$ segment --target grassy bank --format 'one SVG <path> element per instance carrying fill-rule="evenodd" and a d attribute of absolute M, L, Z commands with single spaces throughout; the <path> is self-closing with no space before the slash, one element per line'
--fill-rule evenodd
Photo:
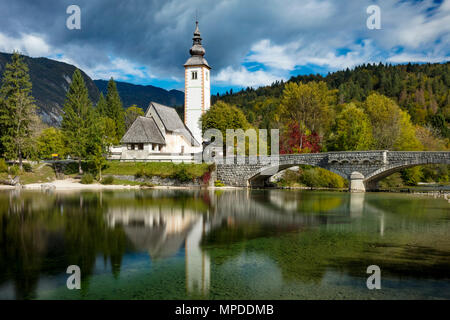
<path fill-rule="evenodd" d="M 191 179 L 201 178 L 205 173 L 209 172 L 210 168 L 209 164 L 187 164 L 179 163 L 179 164 L 168 162 L 129 162 L 109 161 L 103 172 L 104 175 L 132 175 L 138 177 L 146 177 L 157 176 L 163 178 L 176 178 L 185 175 Z"/>
<path fill-rule="evenodd" d="M 43 163 L 40 164 L 31 165 L 29 164 L 24 165 L 24 169 L 20 170 L 18 166 L 14 165 L 1 168 L 0 175 L 0 180 L 9 180 L 9 177 L 13 178 L 17 176 L 21 184 L 42 183 L 54 181 L 56 177 L 55 172 L 52 165 Z"/>
<path fill-rule="evenodd" d="M 103 181 L 97 181 L 105 184 L 124 185 L 147 185 L 146 183 L 112 178 L 113 175 L 132 176 L 139 178 L 150 178 L 154 176 L 165 178 L 172 178 L 183 182 L 199 180 L 204 183 L 209 182 L 210 172 L 214 168 L 207 164 L 192 164 L 161 162 L 127 162 L 111 161 L 106 163 L 102 170 Z M 53 164 L 42 163 L 34 164 L 24 164 L 24 169 L 21 171 L 17 165 L 7 165 L 4 162 L 0 167 L 0 180 L 8 181 L 10 178 L 19 177 L 20 184 L 41 183 L 50 182 L 56 179 L 55 168 Z M 94 183 L 98 177 L 98 173 L 92 163 L 88 161 L 82 161 L 82 167 L 84 174 L 81 178 L 81 182 L 87 184 Z M 78 164 L 74 162 L 62 165 L 59 169 L 64 177 L 70 177 L 75 178 L 79 177 L 78 170 Z M 104 181 L 109 179 L 111 181 Z"/>

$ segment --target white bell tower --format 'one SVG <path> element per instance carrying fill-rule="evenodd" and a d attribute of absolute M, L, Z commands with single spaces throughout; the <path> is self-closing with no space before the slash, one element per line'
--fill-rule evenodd
<path fill-rule="evenodd" d="M 210 70 L 211 68 L 204 57 L 205 53 L 205 50 L 202 46 L 200 32 L 198 26 L 198 21 L 196 21 L 196 28 L 194 32 L 193 45 L 190 50 L 191 57 L 186 62 L 184 65 L 185 69 L 185 107 L 184 120 L 185 124 L 192 133 L 195 139 L 201 144 L 203 140 L 202 139 L 200 119 L 201 115 L 210 108 Z"/>

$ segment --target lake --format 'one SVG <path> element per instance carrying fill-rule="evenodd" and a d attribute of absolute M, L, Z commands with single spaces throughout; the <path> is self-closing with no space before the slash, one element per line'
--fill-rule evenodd
<path fill-rule="evenodd" d="M 406 194 L 384 193 L 353 194 L 342 192 L 283 190 L 148 190 L 88 192 L 64 192 L 0 191 L 0 299 L 450 299 L 450 204 L 445 200 Z M 69 265 L 78 265 L 81 271 L 81 290 L 69 290 L 65 284 L 69 276 L 66 272 Z M 381 273 L 381 290 L 369 290 L 366 285 L 369 265 L 379 266 Z"/>

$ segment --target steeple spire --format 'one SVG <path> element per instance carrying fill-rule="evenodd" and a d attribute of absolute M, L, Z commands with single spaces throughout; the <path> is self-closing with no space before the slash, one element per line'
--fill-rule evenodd
<path fill-rule="evenodd" d="M 193 44 L 189 51 L 191 56 L 185 64 L 185 66 L 192 65 L 204 65 L 210 68 L 207 62 L 204 58 L 205 52 L 205 50 L 202 45 L 202 40 L 199 28 L 199 23 L 197 19 L 195 30 L 193 34 L 194 35 L 192 39 L 193 40 Z"/>
<path fill-rule="evenodd" d="M 196 28 L 194 32 L 193 42 L 193 46 L 191 47 L 190 52 L 191 56 L 204 56 L 205 52 L 204 48 L 202 46 L 201 40 L 202 40 L 198 25 L 198 21 L 196 21 Z"/>

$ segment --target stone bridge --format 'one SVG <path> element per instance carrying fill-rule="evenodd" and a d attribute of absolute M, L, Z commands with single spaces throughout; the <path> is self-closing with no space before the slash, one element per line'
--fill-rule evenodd
<path fill-rule="evenodd" d="M 320 167 L 335 173 L 349 181 L 349 192 L 362 192 L 376 189 L 378 181 L 400 170 L 418 165 L 437 164 L 450 164 L 450 152 L 427 152 L 405 151 L 392 151 L 382 150 L 376 151 L 331 152 L 310 154 L 297 154 L 256 157 L 241 157 L 227 158 L 221 163 L 217 162 L 217 179 L 221 181 L 226 185 L 242 187 L 262 187 L 268 185 L 268 180 L 275 174 L 290 167 L 301 165 L 310 165 Z"/>

